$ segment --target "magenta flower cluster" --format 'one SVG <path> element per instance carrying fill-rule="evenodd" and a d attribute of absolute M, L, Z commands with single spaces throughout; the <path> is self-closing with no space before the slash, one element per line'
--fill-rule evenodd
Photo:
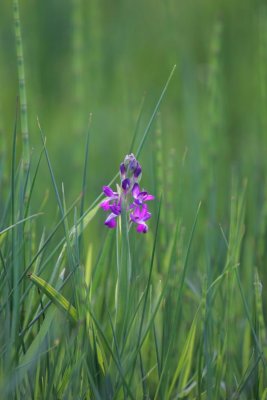
<path fill-rule="evenodd" d="M 142 172 L 141 166 L 133 154 L 131 154 L 126 156 L 124 160 L 120 165 L 120 174 L 121 182 L 120 186 L 117 186 L 117 192 L 113 191 L 109 186 L 103 186 L 103 192 L 106 197 L 101 203 L 100 206 L 104 210 L 110 212 L 105 221 L 107 227 L 112 229 L 116 227 L 118 218 L 122 212 L 123 205 L 129 217 L 129 224 L 136 224 L 136 230 L 140 233 L 145 233 L 149 230 L 146 221 L 151 218 L 151 214 L 148 210 L 148 206 L 146 202 L 154 199 L 154 196 L 145 191 L 140 189 L 139 182 L 141 178 Z"/>

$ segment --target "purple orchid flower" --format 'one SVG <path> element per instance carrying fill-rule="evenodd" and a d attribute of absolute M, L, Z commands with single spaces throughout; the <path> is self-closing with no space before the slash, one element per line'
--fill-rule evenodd
<path fill-rule="evenodd" d="M 114 213 L 111 213 L 107 218 L 104 223 L 108 228 L 113 229 L 116 227 L 117 223 L 117 217 L 119 216 Z"/>
<path fill-rule="evenodd" d="M 121 179 L 125 179 L 126 175 L 126 168 L 124 163 L 122 162 L 120 165 L 120 173 Z"/>
<path fill-rule="evenodd" d="M 155 197 L 147 192 L 145 191 L 140 191 L 140 188 L 138 183 L 133 184 L 132 193 L 134 200 L 134 204 L 138 205 L 142 205 L 143 203 L 147 201 L 154 200 Z"/>
<path fill-rule="evenodd" d="M 122 188 L 126 194 L 128 192 L 131 186 L 131 180 L 129 178 L 125 178 L 122 182 L 121 184 Z"/>
<path fill-rule="evenodd" d="M 129 217 L 129 222 L 137 224 L 136 230 L 140 233 L 146 233 L 148 230 L 148 225 L 144 222 L 152 216 L 148 210 L 146 202 L 154 199 L 154 196 L 145 191 L 141 191 L 138 183 L 141 178 L 142 170 L 141 166 L 133 154 L 128 154 L 120 165 L 120 172 L 121 184 L 119 189 L 118 187 L 118 192 L 114 192 L 109 186 L 103 186 L 103 192 L 107 197 L 100 203 L 100 207 L 105 211 L 109 211 L 110 213 L 106 219 L 105 224 L 108 228 L 112 229 L 117 226 L 117 218 L 122 214 L 122 206 Z"/>
<path fill-rule="evenodd" d="M 109 186 L 103 186 L 103 193 L 108 197 L 101 202 L 100 207 L 104 209 L 105 211 L 109 211 L 111 206 L 116 202 L 118 201 L 119 197 L 118 193 L 113 191 Z"/>
<path fill-rule="evenodd" d="M 137 224 L 136 230 L 140 233 L 147 233 L 148 229 L 148 225 L 144 222 L 150 218 L 151 218 L 151 214 L 152 213 L 148 212 L 148 208 L 146 204 L 145 204 L 141 207 L 137 206 L 134 210 L 130 215 L 131 221 Z"/>
<path fill-rule="evenodd" d="M 139 163 L 137 161 L 137 165 L 134 171 L 134 176 L 137 180 L 138 177 L 140 180 L 140 176 L 142 172 L 142 169 Z"/>
<path fill-rule="evenodd" d="M 113 191 L 109 186 L 103 186 L 103 193 L 107 196 L 105 200 L 100 204 L 100 207 L 104 209 L 106 211 L 111 211 L 111 212 L 105 221 L 105 225 L 112 229 L 116 227 L 117 222 L 116 219 L 121 213 L 121 202 L 118 193 Z"/>

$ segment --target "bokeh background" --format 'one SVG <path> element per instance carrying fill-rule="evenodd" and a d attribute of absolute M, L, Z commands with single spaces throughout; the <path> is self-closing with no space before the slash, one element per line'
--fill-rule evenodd
<path fill-rule="evenodd" d="M 260 211 L 265 194 L 267 103 L 266 99 L 267 65 L 267 9 L 264 1 L 256 0 L 187 1 L 169 0 L 126 1 L 80 0 L 20 1 L 20 13 L 25 65 L 30 140 L 33 154 L 38 154 L 42 146 L 37 121 L 38 117 L 47 138 L 47 144 L 58 183 L 64 182 L 68 201 L 73 201 L 81 190 L 86 135 L 89 117 L 92 113 L 88 175 L 88 190 L 86 200 L 88 204 L 100 193 L 101 187 L 113 177 L 121 160 L 128 151 L 136 126 L 140 108 L 143 102 L 141 119 L 138 128 L 138 138 L 141 137 L 174 63 L 177 67 L 140 160 L 145 167 L 144 185 L 152 190 L 155 167 L 158 161 L 156 155 L 159 145 L 164 167 L 162 182 L 169 179 L 169 185 L 180 190 L 172 190 L 183 213 L 192 214 L 192 206 L 202 200 L 216 221 L 223 220 L 228 209 L 233 174 L 241 180 L 248 177 L 248 203 L 258 201 Z M 7 161 L 12 139 L 18 84 L 12 4 L 4 0 L 0 6 L 0 100 L 1 158 Z M 42 164 L 39 174 L 39 189 L 35 196 L 36 202 L 41 202 L 50 183 L 48 169 Z M 250 214 L 250 223 L 253 229 L 257 229 L 261 214 L 256 212 Z M 187 193 L 179 199 L 178 193 Z M 18 137 L 18 149 L 22 143 Z M 164 186 L 157 192 L 165 192 Z"/>
<path fill-rule="evenodd" d="M 44 305 L 25 275 L 33 270 L 57 288 L 63 268 L 75 273 L 63 293 L 80 310 L 93 311 L 105 333 L 116 305 L 114 301 L 117 273 L 115 237 L 118 231 L 109 231 L 104 225 L 106 214 L 100 209 L 79 238 L 71 239 L 67 227 L 77 227 L 77 217 L 90 208 L 102 189 L 116 174 L 136 132 L 135 153 L 174 65 L 176 68 L 139 158 L 143 169 L 142 186 L 156 197 L 150 207 L 152 214 L 147 235 L 137 235 L 132 228 L 130 241 L 134 279 L 133 311 L 147 288 L 151 304 L 147 309 L 150 313 L 159 294 L 164 296 L 153 326 L 153 334 L 138 357 L 144 354 L 146 377 L 154 370 L 150 385 L 152 398 L 158 383 L 156 363 L 162 368 L 160 383 L 167 387 L 171 374 L 176 372 L 186 350 L 193 359 L 183 366 L 182 390 L 196 379 L 197 396 L 214 399 L 213 384 L 224 393 L 223 398 L 251 399 L 266 396 L 265 366 L 258 365 L 261 355 L 266 358 L 267 278 L 267 8 L 266 0 L 38 0 L 0 0 L 0 231 L 29 215 L 42 212 L 39 216 L 1 236 L 0 306 L 3 311 L 0 336 L 1 352 L 4 356 L 0 366 L 0 393 L 4 383 L 17 382 L 16 374 L 20 367 L 20 353 L 33 344 L 44 324 L 33 316 Z M 12 144 L 19 87 L 13 7 L 18 1 L 20 8 L 20 21 L 24 59 L 31 157 L 30 185 L 43 148 L 37 117 L 43 130 L 59 193 L 62 200 L 61 182 L 64 182 L 67 210 L 82 191 L 86 142 L 89 119 L 89 153 L 83 211 L 79 200 L 58 230 L 54 229 L 62 215 L 44 154 L 41 161 L 28 208 L 29 184 L 24 192 L 25 175 L 20 167 L 22 141 L 20 113 L 17 128 L 15 181 L 12 185 Z M 59 367 L 56 356 L 34 364 L 33 381 L 39 382 L 43 398 L 51 398 L 53 370 L 57 377 L 54 382 L 66 381 L 70 370 L 69 393 L 75 392 L 83 375 L 80 364 L 70 363 L 65 353 L 80 361 L 78 354 L 93 356 L 83 339 L 71 340 L 72 334 L 62 347 L 62 362 Z M 66 323 L 55 318 L 54 331 L 67 338 Z M 114 370 L 114 389 L 120 365 L 132 357 L 131 345 Z M 192 319 L 198 309 L 199 321 L 187 347 Z M 84 300 L 84 264 L 90 296 L 90 306 Z M 156 329 L 162 348 L 160 362 L 156 359 Z M 201 205 L 192 244 L 190 234 L 200 201 Z M 160 196 L 162 200 L 159 229 L 156 230 Z M 28 331 L 28 324 L 32 317 L 39 322 Z M 146 381 L 136 371 L 137 386 Z M 25 397 L 23 390 L 14 388 L 14 395 Z M 238 397 L 237 386 L 245 392 L 243 397 Z M 140 325 L 133 344 L 144 326 Z M 25 330 L 19 335 L 20 322 Z M 106 335 L 113 341 L 113 331 Z M 49 374 L 44 369 L 47 362 Z"/>

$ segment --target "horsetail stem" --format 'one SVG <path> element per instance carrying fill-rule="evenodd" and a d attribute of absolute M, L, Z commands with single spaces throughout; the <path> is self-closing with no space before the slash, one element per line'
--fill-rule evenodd
<path fill-rule="evenodd" d="M 267 93 L 266 86 L 267 80 L 266 67 L 265 69 L 267 58 L 266 54 L 267 36 L 267 12 L 266 8 L 261 8 L 258 18 L 259 24 L 258 33 L 259 37 L 258 46 L 259 62 L 257 63 L 258 67 L 259 86 L 260 98 L 259 106 L 260 114 L 260 121 L 262 128 L 263 132 L 265 132 L 267 128 L 267 121 L 265 107 L 267 97 Z"/>
<path fill-rule="evenodd" d="M 21 131 L 22 135 L 22 167 L 25 174 L 26 174 L 29 167 L 30 152 L 29 147 L 29 135 L 28 122 L 27 105 L 27 101 L 25 81 L 24 58 L 23 54 L 23 50 L 20 21 L 19 4 L 19 0 L 13 0 L 13 17 L 15 29 L 16 52 L 18 73 L 19 88 L 20 110 Z"/>
<path fill-rule="evenodd" d="M 83 35 L 83 23 L 82 4 L 82 0 L 72 0 L 72 59 L 73 87 L 74 103 L 76 116 L 74 129 L 75 133 L 79 134 L 82 130 L 83 122 L 82 120 L 83 116 L 84 92 L 83 65 L 84 64 L 83 55 L 84 42 Z"/>
<path fill-rule="evenodd" d="M 163 173 L 163 159 L 162 152 L 163 154 L 162 147 L 162 134 L 161 117 L 160 113 L 157 114 L 156 125 L 156 129 L 155 133 L 156 139 L 155 143 L 156 145 L 156 150 L 155 154 L 156 158 L 156 175 L 158 183 L 158 189 L 159 191 L 158 196 L 163 190 L 163 180 L 164 182 Z"/>
<path fill-rule="evenodd" d="M 1 186 L 1 182 L 2 174 L 4 177 L 4 165 L 6 150 L 6 139 L 5 139 L 3 126 L 2 119 L 2 108 L 0 103 L 0 188 Z"/>
<path fill-rule="evenodd" d="M 167 169 L 166 180 L 166 192 L 167 214 L 167 218 L 168 224 L 172 225 L 174 220 L 175 220 L 174 209 L 173 189 L 174 185 L 174 175 L 175 161 L 176 153 L 175 148 L 171 148 L 169 152 L 166 165 Z"/>
<path fill-rule="evenodd" d="M 155 142 L 155 168 L 157 187 L 157 196 L 160 197 L 162 193 L 165 193 L 164 180 L 165 171 L 163 157 L 162 133 L 161 115 L 160 112 L 158 112 L 156 118 Z M 160 232 L 159 237 L 160 235 L 160 242 L 164 248 L 165 244 L 166 246 L 166 237 L 165 233 Z M 161 212 L 161 221 L 165 220 L 166 222 L 166 212 L 163 208 Z"/>

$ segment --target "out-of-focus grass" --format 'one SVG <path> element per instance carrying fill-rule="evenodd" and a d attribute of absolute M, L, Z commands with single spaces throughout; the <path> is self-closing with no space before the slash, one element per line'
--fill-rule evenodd
<path fill-rule="evenodd" d="M 65 142 L 64 151 L 73 161 L 72 167 L 76 173 L 81 165 L 84 133 L 86 129 L 89 112 L 93 113 L 94 150 L 91 161 L 97 164 L 100 174 L 105 175 L 97 161 L 101 154 L 112 162 L 127 149 L 143 94 L 147 93 L 144 112 L 143 125 L 150 114 L 163 83 L 173 64 L 178 64 L 176 77 L 162 112 L 166 147 L 177 147 L 182 155 L 191 137 L 197 138 L 195 155 L 191 145 L 190 150 L 195 164 L 206 151 L 206 142 L 201 147 L 206 123 L 211 117 L 206 107 L 210 75 L 214 73 L 210 51 L 216 35 L 216 25 L 221 25 L 221 37 L 218 51 L 219 65 L 218 71 L 220 106 L 223 117 L 221 123 L 214 127 L 218 139 L 223 136 L 225 157 L 238 164 L 241 159 L 245 167 L 244 153 L 253 158 L 254 151 L 250 155 L 248 143 L 253 138 L 254 147 L 260 151 L 258 123 L 262 89 L 259 74 L 263 75 L 261 57 L 264 57 L 264 6 L 251 1 L 217 2 L 205 1 L 201 3 L 153 2 L 118 3 L 111 5 L 93 0 L 88 4 L 82 1 L 56 2 L 48 1 L 44 4 L 20 3 L 30 121 L 31 144 L 40 147 L 36 121 L 38 115 L 48 137 L 52 155 L 56 153 L 57 167 L 59 179 L 69 176 L 70 169 L 59 155 L 63 137 Z M 15 98 L 18 92 L 15 55 L 15 45 L 12 24 L 12 7 L 7 3 L 1 5 L 1 66 L 2 118 L 6 136 L 12 123 L 15 105 Z M 118 152 L 110 154 L 108 150 L 115 141 Z M 77 179 L 73 178 L 73 193 L 77 192 Z"/>
<path fill-rule="evenodd" d="M 14 31 L 14 18 L 11 4 L 3 2 L 0 7 L 0 84 L 0 279 L 0 390 L 3 398 L 72 398 L 245 399 L 267 399 L 266 364 L 266 271 L 266 222 L 267 214 L 266 167 L 267 9 L 262 1 L 177 2 L 173 1 L 121 2 L 109 4 L 103 1 L 48 1 L 41 3 L 19 2 L 21 33 Z M 113 178 L 136 133 L 133 152 L 142 149 L 139 159 L 143 167 L 142 184 L 156 195 L 149 234 L 139 236 L 132 230 L 129 235 L 133 279 L 130 285 L 117 274 L 117 267 L 128 263 L 127 259 L 119 260 L 119 246 L 125 246 L 125 236 L 105 231 L 103 213 L 97 211 L 101 187 Z M 30 138 L 30 173 L 23 169 L 29 151 L 21 138 L 28 122 Z M 156 105 L 174 63 L 177 67 L 159 110 Z M 20 54 L 23 47 L 28 109 L 26 117 L 24 111 L 25 96 Z M 149 132 L 143 147 L 143 134 Z M 125 306 L 125 296 L 131 300 Z"/>

